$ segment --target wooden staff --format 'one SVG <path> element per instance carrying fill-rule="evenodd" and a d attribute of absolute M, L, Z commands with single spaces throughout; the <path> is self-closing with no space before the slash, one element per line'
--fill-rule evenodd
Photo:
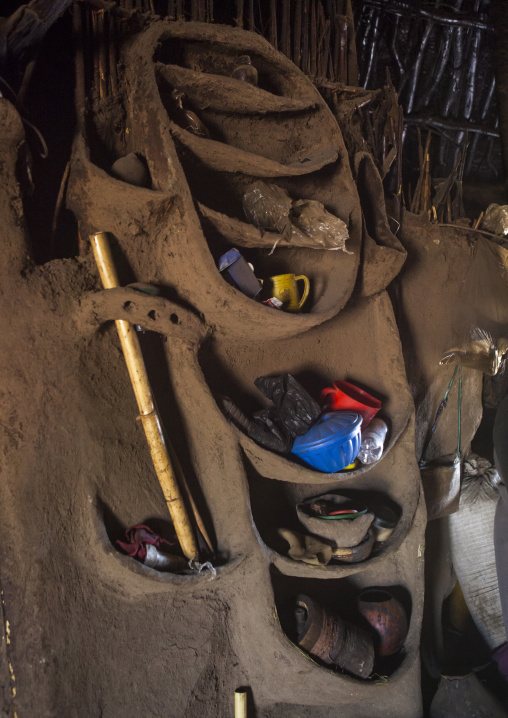
<path fill-rule="evenodd" d="M 136 399 L 155 470 L 167 504 L 182 551 L 188 559 L 198 559 L 198 552 L 192 529 L 170 460 L 160 421 L 152 395 L 144 362 L 136 331 L 128 321 L 116 320 L 115 322 L 128 371 Z M 104 288 L 108 289 L 120 286 L 113 260 L 107 234 L 101 231 L 90 236 L 95 259 Z"/>

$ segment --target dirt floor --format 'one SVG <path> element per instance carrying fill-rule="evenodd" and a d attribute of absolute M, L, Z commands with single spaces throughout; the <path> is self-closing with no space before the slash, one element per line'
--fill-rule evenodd
<path fill-rule="evenodd" d="M 252 713 L 264 718 L 303 717 L 408 718 L 421 716 L 419 644 L 423 609 L 425 510 L 417 461 L 424 434 L 449 378 L 437 364 L 441 352 L 456 342 L 470 316 L 460 295 L 465 282 L 472 305 L 490 311 L 483 287 L 496 291 L 492 278 L 501 258 L 496 248 L 464 231 L 434 228 L 425 219 L 406 213 L 397 239 L 389 229 L 379 176 L 356 163 L 357 188 L 339 127 L 320 95 L 304 75 L 260 37 L 238 30 L 197 24 L 157 22 L 124 44 L 121 57 L 126 72 L 120 93 L 92 109 L 81 108 L 66 203 L 77 217 L 81 240 L 81 256 L 34 266 L 28 255 L 18 160 L 24 129 L 10 102 L 0 99 L 0 207 L 4 252 L 0 281 L 4 326 L 0 355 L 2 387 L 0 517 L 2 611 L 5 633 L 0 660 L 0 697 L 4 715 L 51 717 L 62 716 L 231 716 L 234 688 L 249 686 Z M 339 378 L 357 382 L 381 398 L 390 433 L 381 461 L 348 474 L 323 474 L 260 447 L 226 421 L 217 402 L 226 393 L 248 412 L 263 405 L 252 381 L 259 375 L 292 372 L 313 395 Z M 348 251 L 254 247 L 245 254 L 262 277 L 288 271 L 309 275 L 313 289 L 308 310 L 297 315 L 278 312 L 248 299 L 222 279 L 213 261 L 232 241 L 216 228 L 245 226 L 240 201 L 245 188 L 257 177 L 281 185 L 294 196 L 318 200 L 349 225 Z M 147 523 L 168 538 L 174 534 L 149 455 L 113 321 L 121 318 L 147 329 L 140 339 L 160 414 L 217 550 L 216 569 L 187 577 L 158 572 L 122 554 L 114 545 L 128 525 Z M 410 619 L 405 646 L 386 672 L 366 681 L 319 666 L 289 640 L 282 623 L 286 604 L 296 593 L 307 593 L 344 616 L 354 617 L 358 591 L 371 586 L 389 587 L 400 598 Z M 381 496 L 399 506 L 401 518 L 391 538 L 365 562 L 314 568 L 288 558 L 275 529 L 295 526 L 297 501 L 331 490 L 352 490 L 366 499 Z M 188 133 L 169 117 L 161 90 L 162 76 L 175 77 L 202 112 L 215 137 L 207 139 Z M 96 231 L 110 231 L 123 289 L 102 290 L 86 237 Z M 265 89 L 228 94 L 221 80 L 238 54 L 248 51 L 259 69 Z M 138 189 L 109 175 L 110 162 L 132 150 L 146 157 L 151 187 Z M 463 443 L 468 446 L 482 417 L 479 373 L 464 372 Z M 456 431 L 451 408 L 433 448 L 436 455 L 446 450 Z M 124 286 L 137 280 L 161 287 L 157 298 Z M 212 211 L 215 224 L 205 220 L 196 203 Z M 400 281 L 386 290 L 404 263 Z"/>

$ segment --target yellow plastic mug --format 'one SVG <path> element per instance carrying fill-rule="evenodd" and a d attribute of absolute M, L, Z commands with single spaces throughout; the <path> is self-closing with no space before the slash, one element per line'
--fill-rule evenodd
<path fill-rule="evenodd" d="M 283 302 L 285 310 L 291 312 L 299 312 L 309 295 L 310 285 L 309 279 L 304 275 L 282 274 L 268 278 L 272 285 L 272 295 Z M 304 284 L 303 294 L 299 300 L 297 281 L 302 281 Z"/>

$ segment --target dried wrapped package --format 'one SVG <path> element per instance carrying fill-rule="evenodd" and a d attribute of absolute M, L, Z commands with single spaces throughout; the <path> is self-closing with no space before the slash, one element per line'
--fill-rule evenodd
<path fill-rule="evenodd" d="M 288 238 L 291 233 L 289 215 L 292 205 L 292 201 L 289 195 L 284 189 L 273 184 L 258 181 L 249 186 L 243 197 L 243 207 L 247 219 L 259 228 L 276 231 Z"/>
<path fill-rule="evenodd" d="M 261 229 L 276 231 L 286 240 L 295 246 L 317 249 L 342 250 L 348 253 L 344 244 L 349 237 L 347 225 L 340 219 L 326 210 L 323 204 L 314 200 L 304 199 L 293 201 L 286 190 L 273 184 L 258 181 L 249 186 L 243 197 L 243 207 L 247 219 Z"/>
<path fill-rule="evenodd" d="M 493 203 L 488 206 L 482 222 L 482 226 L 485 230 L 504 236 L 508 235 L 508 205 L 500 205 Z"/>
<path fill-rule="evenodd" d="M 327 211 L 322 203 L 312 200 L 301 199 L 293 203 L 292 210 L 290 216 L 292 231 L 291 241 L 296 245 L 301 246 L 322 248 L 332 250 L 340 249 L 351 255 L 346 249 L 345 243 L 349 236 L 346 224 L 339 218 Z"/>

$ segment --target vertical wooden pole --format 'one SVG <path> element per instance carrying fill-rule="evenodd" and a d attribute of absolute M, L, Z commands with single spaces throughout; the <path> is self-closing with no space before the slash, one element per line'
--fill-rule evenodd
<path fill-rule="evenodd" d="M 108 40 L 109 62 L 109 74 L 111 89 L 111 93 L 114 97 L 118 91 L 117 62 L 116 54 L 117 46 L 117 41 L 115 21 L 113 12 L 107 12 L 108 32 Z"/>
<path fill-rule="evenodd" d="M 304 73 L 309 74 L 309 0 L 303 0 L 302 36 L 302 49 L 301 68 Z"/>
<path fill-rule="evenodd" d="M 317 72 L 317 33 L 316 10 L 316 0 L 310 0 L 310 37 L 309 72 L 311 76 L 316 76 Z"/>
<path fill-rule="evenodd" d="M 270 0 L 270 7 L 269 30 L 269 41 L 276 50 L 278 48 L 277 27 L 277 0 Z"/>
<path fill-rule="evenodd" d="M 281 39 L 281 51 L 289 58 L 291 58 L 290 25 L 291 18 L 290 17 L 290 0 L 283 0 L 282 5 L 282 16 Z"/>
<path fill-rule="evenodd" d="M 293 60 L 294 64 L 301 68 L 301 41 L 302 19 L 302 8 L 303 0 L 296 0 L 295 8 L 294 21 L 293 46 Z"/>

